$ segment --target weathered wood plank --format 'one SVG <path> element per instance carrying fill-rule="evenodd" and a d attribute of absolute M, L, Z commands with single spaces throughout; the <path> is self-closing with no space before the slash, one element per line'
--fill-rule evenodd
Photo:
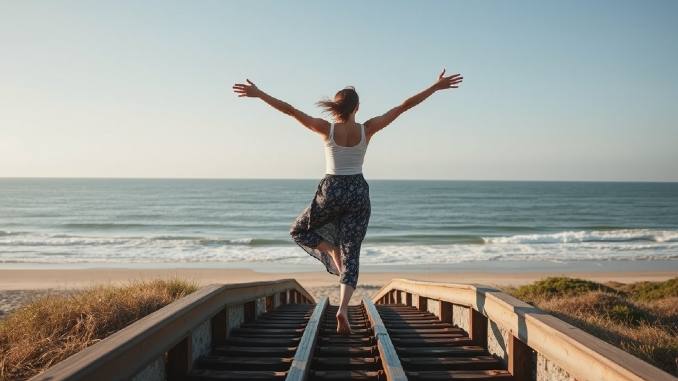
<path fill-rule="evenodd" d="M 285 381 L 303 381 L 308 378 L 312 357 L 314 353 L 320 327 L 320 323 L 329 303 L 328 298 L 324 297 L 319 300 L 307 324 L 299 344 Z"/>
<path fill-rule="evenodd" d="M 382 364 L 388 381 L 406 381 L 407 378 L 398 357 L 398 355 L 388 334 L 388 332 L 373 302 L 366 297 L 363 297 L 363 303 L 367 315 L 372 324 L 380 355 L 382 360 Z"/>
<path fill-rule="evenodd" d="M 514 376 L 516 380 L 528 380 L 531 375 L 531 368 L 530 364 L 531 360 L 531 348 L 512 335 L 509 339 L 508 350 L 509 359 L 508 360 L 508 371 Z"/>
<path fill-rule="evenodd" d="M 481 370 L 473 371 L 454 370 L 450 371 L 415 371 L 407 372 L 407 375 L 410 380 L 461 380 L 486 381 L 516 381 L 508 371 L 496 370 Z"/>

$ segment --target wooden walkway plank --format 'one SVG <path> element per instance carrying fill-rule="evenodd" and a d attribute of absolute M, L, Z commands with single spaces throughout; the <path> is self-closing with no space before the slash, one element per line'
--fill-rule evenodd
<path fill-rule="evenodd" d="M 394 346 L 390 338 L 387 330 L 373 302 L 368 297 L 363 297 L 363 304 L 368 317 L 371 322 L 377 342 L 384 370 L 388 381 L 406 381 L 407 377 L 404 371 Z"/>
<path fill-rule="evenodd" d="M 318 336 L 320 329 L 320 323 L 329 303 L 328 298 L 323 296 L 318 302 L 307 324 L 298 346 L 292 363 L 285 381 L 303 381 L 307 379 Z"/>

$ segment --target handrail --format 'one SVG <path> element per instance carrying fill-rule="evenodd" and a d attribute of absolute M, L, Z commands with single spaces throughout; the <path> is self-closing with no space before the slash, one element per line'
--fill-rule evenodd
<path fill-rule="evenodd" d="M 244 304 L 265 296 L 270 296 L 291 290 L 296 299 L 313 302 L 313 298 L 295 279 L 233 284 L 214 284 L 206 286 L 152 313 L 93 345 L 71 356 L 36 376 L 31 380 L 92 380 L 127 379 L 132 377 L 153 361 L 179 344 L 187 341 L 190 349 L 191 332 L 223 311 L 226 306 Z M 190 357 L 187 362 L 193 362 Z"/>
<path fill-rule="evenodd" d="M 479 312 L 495 323 L 507 330 L 516 338 L 553 362 L 579 381 L 604 381 L 608 380 L 631 381 L 676 381 L 676 378 L 644 361 L 593 336 L 565 322 L 505 293 L 490 287 L 474 284 L 441 283 L 400 279 L 395 279 L 378 291 L 373 299 L 376 303 L 394 290 L 415 294 L 426 298 L 468 307 Z"/>
<path fill-rule="evenodd" d="M 298 346 L 287 376 L 285 381 L 302 381 L 308 379 L 308 375 L 310 370 L 312 359 L 322 319 L 329 304 L 327 297 L 322 297 L 318 302 L 307 324 Z"/>
<path fill-rule="evenodd" d="M 372 324 L 379 351 L 382 361 L 382 365 L 386 374 L 387 381 L 407 381 L 407 377 L 401 364 L 399 358 L 385 326 L 373 302 L 368 297 L 364 296 L 362 301 L 369 319 Z"/>

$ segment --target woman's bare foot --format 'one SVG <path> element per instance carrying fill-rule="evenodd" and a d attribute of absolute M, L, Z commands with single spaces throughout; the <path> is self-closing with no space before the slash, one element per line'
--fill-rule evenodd
<path fill-rule="evenodd" d="M 347 311 L 343 311 L 343 313 L 340 309 L 340 311 L 338 311 L 336 316 L 337 322 L 337 333 L 341 335 L 347 336 L 352 334 L 351 328 L 349 323 Z"/>

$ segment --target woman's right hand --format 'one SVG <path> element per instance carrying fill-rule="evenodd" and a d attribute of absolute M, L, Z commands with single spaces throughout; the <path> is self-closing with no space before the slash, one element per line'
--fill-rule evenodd
<path fill-rule="evenodd" d="M 235 93 L 239 94 L 238 97 L 259 97 L 261 94 L 261 92 L 255 84 L 246 78 L 247 84 L 241 83 L 237 83 L 233 85 L 233 89 Z"/>
<path fill-rule="evenodd" d="M 444 77 L 445 69 L 443 69 L 438 78 L 438 81 L 433 85 L 435 90 L 442 90 L 452 88 L 458 88 L 460 83 L 462 82 L 463 78 L 459 73 L 450 76 Z"/>

